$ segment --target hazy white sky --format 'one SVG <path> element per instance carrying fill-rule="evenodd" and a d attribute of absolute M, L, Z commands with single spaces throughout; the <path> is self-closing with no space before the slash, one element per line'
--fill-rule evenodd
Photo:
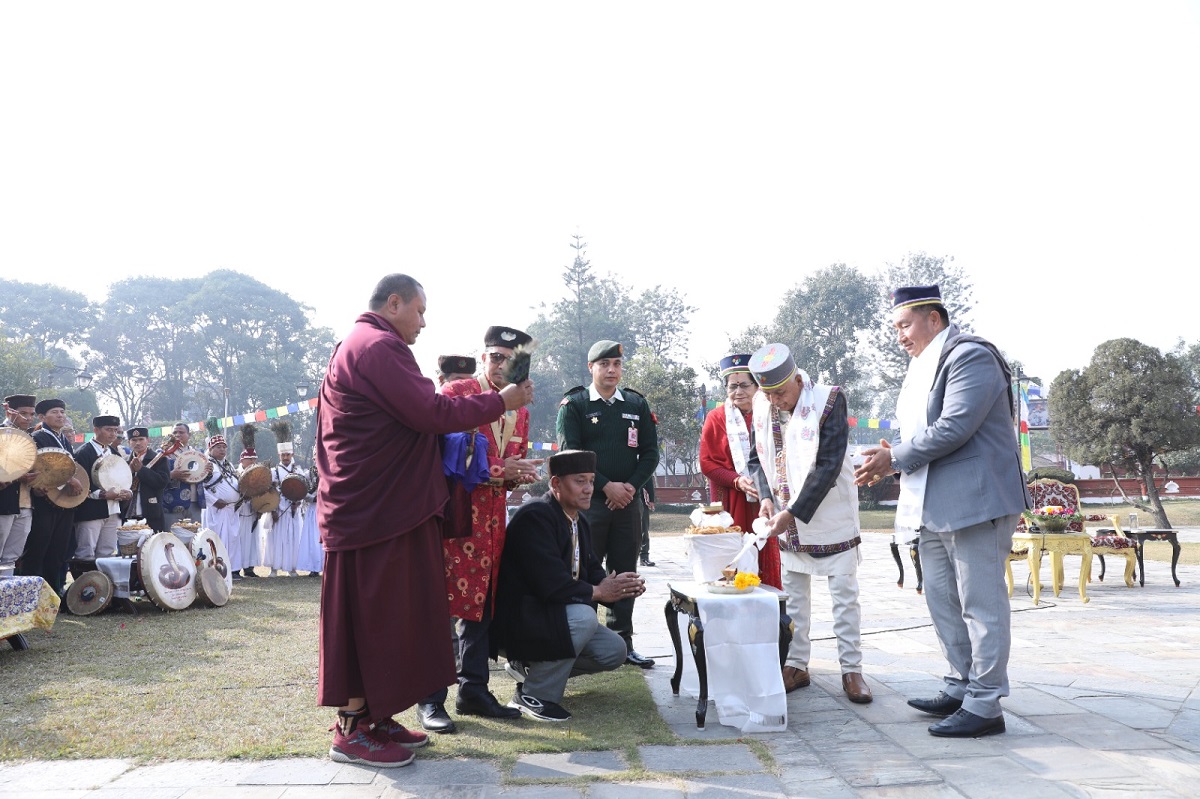
<path fill-rule="evenodd" d="M 840 260 L 872 272 L 914 250 L 955 256 L 976 283 L 976 328 L 1048 382 L 1063 369 L 1083 367 L 1103 340 L 1127 335 L 1163 349 L 1200 339 L 1194 299 L 1200 240 L 1200 2 L 804 3 L 6 3 L 0 9 L 0 256 L 8 278 L 62 284 L 99 295 L 110 282 L 138 274 L 193 275 L 219 268 L 242 270 L 314 307 L 317 321 L 343 335 L 381 274 L 404 270 L 426 284 L 430 322 L 415 351 L 429 369 L 441 352 L 476 351 L 486 325 L 527 326 L 537 303 L 558 299 L 572 233 L 583 234 L 593 266 L 643 289 L 658 283 L 680 287 L 695 307 L 691 356 L 696 365 L 724 355 L 729 335 L 775 314 L 775 296 L 813 271 Z"/>

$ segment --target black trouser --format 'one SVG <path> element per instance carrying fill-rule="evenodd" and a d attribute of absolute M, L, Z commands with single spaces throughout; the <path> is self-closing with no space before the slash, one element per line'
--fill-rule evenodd
<path fill-rule="evenodd" d="M 485 602 L 481 621 L 476 622 L 462 619 L 456 619 L 458 676 L 459 697 L 477 696 L 487 691 L 490 671 L 489 664 L 489 644 L 488 633 L 491 621 L 491 600 L 490 595 Z M 448 694 L 447 689 L 443 688 L 426 697 L 421 703 L 444 703 Z"/>
<path fill-rule="evenodd" d="M 643 505 L 639 491 L 626 507 L 612 511 L 605 505 L 603 492 L 597 492 L 588 510 L 584 512 L 589 524 L 594 554 L 605 567 L 606 571 L 619 573 L 636 571 L 639 547 L 642 539 L 642 511 Z M 632 617 L 635 599 L 631 598 L 613 603 L 608 612 L 607 626 L 622 637 L 631 651 L 633 630 Z"/>
<path fill-rule="evenodd" d="M 65 566 L 70 555 L 69 549 L 74 531 L 74 509 L 60 508 L 44 497 L 34 494 L 33 499 L 33 510 L 31 528 L 24 551 L 19 561 L 15 574 L 22 576 L 41 576 L 55 592 L 61 594 L 65 581 Z"/>
<path fill-rule="evenodd" d="M 641 560 L 645 561 L 649 559 L 649 551 L 650 541 L 649 537 L 650 515 L 649 505 L 643 504 L 643 510 L 641 515 L 642 521 L 642 526 L 641 547 L 639 555 Z"/>

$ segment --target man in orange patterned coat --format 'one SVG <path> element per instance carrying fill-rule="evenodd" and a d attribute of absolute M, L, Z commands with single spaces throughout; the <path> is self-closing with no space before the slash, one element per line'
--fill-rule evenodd
<path fill-rule="evenodd" d="M 460 715 L 475 715 L 493 718 L 516 718 L 520 711 L 500 704 L 488 688 L 489 668 L 488 630 L 491 622 L 496 583 L 507 523 L 506 491 L 536 481 L 538 460 L 525 460 L 529 425 L 529 409 L 524 408 L 507 413 L 494 423 L 479 428 L 487 439 L 489 480 L 471 490 L 472 530 L 471 537 L 444 540 L 445 572 L 451 615 L 458 618 L 459 655 L 457 711 Z M 531 342 L 531 337 L 522 331 L 495 325 L 486 331 L 479 376 L 445 383 L 438 391 L 448 396 L 469 396 L 502 389 L 505 385 L 504 368 L 518 346 Z M 452 732 L 455 726 L 443 707 L 446 696 L 444 689 L 418 705 L 418 716 L 425 729 L 436 732 Z"/>

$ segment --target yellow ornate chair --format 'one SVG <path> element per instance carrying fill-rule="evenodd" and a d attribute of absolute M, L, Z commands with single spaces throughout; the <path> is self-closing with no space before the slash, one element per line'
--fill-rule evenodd
<path fill-rule="evenodd" d="M 1050 479 L 1039 479 L 1030 483 L 1029 488 L 1034 508 L 1056 505 L 1073 508 L 1082 515 L 1082 519 L 1070 522 L 1067 532 L 1084 533 L 1084 522 L 1113 522 L 1113 530 L 1104 530 L 1091 538 L 1092 553 L 1099 556 L 1101 564 L 1099 581 L 1103 582 L 1105 574 L 1105 554 L 1126 558 L 1125 581 L 1127 586 L 1133 587 L 1133 577 L 1136 564 L 1137 545 L 1135 540 L 1124 536 L 1115 517 L 1093 514 L 1082 514 L 1077 486 Z M 1017 527 L 1017 532 L 1026 532 L 1026 519 L 1022 516 Z M 1011 596 L 1011 570 L 1009 570 L 1009 583 Z"/>

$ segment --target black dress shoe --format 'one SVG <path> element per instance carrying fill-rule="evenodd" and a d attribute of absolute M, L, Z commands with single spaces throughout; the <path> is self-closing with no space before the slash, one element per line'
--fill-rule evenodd
<path fill-rule="evenodd" d="M 912 699 L 907 702 L 909 706 L 931 715 L 944 717 L 949 716 L 959 710 L 962 705 L 962 700 L 952 698 L 943 692 L 933 699 Z"/>
<path fill-rule="evenodd" d="M 490 691 L 464 695 L 460 693 L 456 701 L 456 712 L 461 715 L 472 715 L 490 718 L 506 719 L 519 717 L 522 713 L 518 709 L 501 705 Z"/>
<path fill-rule="evenodd" d="M 655 567 L 655 562 L 648 559 L 648 557 L 641 557 L 640 560 L 640 565 L 648 567 Z"/>
<path fill-rule="evenodd" d="M 456 726 L 453 720 L 448 715 L 443 703 L 419 703 L 417 707 L 417 713 L 420 724 L 426 731 L 442 734 L 452 733 L 456 731 Z"/>
<path fill-rule="evenodd" d="M 655 666 L 655 662 L 653 659 L 642 656 L 634 650 L 629 650 L 625 663 L 639 667 L 643 669 L 649 669 Z"/>
<path fill-rule="evenodd" d="M 994 718 L 984 718 L 961 708 L 952 715 L 932 725 L 928 729 L 931 734 L 938 737 L 967 738 L 974 738 L 1001 733 L 1005 733 L 1005 722 L 1002 715 Z"/>

